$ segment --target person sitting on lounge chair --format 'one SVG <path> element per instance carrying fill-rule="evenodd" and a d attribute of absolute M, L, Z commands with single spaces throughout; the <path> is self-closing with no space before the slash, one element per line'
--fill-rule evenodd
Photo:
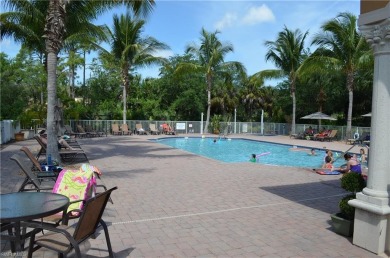
<path fill-rule="evenodd" d="M 74 150 L 75 149 L 71 147 L 66 141 L 66 140 L 61 137 L 58 140 L 58 147 L 59 149 L 64 148 L 72 150 Z M 47 144 L 47 134 L 45 130 L 41 130 L 39 133 L 39 135 L 40 135 L 43 142 Z"/>

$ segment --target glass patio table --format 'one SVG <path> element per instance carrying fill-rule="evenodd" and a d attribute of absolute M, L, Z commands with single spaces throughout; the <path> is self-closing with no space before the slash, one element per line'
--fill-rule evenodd
<path fill-rule="evenodd" d="M 66 210 L 69 204 L 69 200 L 68 197 L 58 194 L 47 192 L 14 192 L 16 193 L 2 194 L 0 196 L 0 215 L 1 231 L 8 230 L 9 235 L 2 235 L 2 239 L 9 239 L 11 242 L 11 252 L 22 251 L 24 239 L 28 237 L 28 233 L 26 234 L 24 228 L 22 235 L 20 226 L 22 221 L 27 221 L 41 218 L 55 214 Z"/>

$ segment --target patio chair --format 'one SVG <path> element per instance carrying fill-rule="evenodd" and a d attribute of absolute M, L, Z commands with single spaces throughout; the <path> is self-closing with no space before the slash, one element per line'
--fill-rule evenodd
<path fill-rule="evenodd" d="M 79 244 L 91 237 L 93 238 L 100 224 L 103 228 L 108 249 L 109 257 L 114 257 L 109 236 L 108 229 L 106 223 L 102 220 L 102 216 L 108 201 L 112 192 L 118 188 L 114 187 L 86 201 L 85 206 L 77 223 L 71 226 L 61 225 L 57 227 L 44 224 L 31 222 L 29 223 L 22 223 L 26 226 L 34 229 L 30 238 L 30 242 L 28 252 L 28 257 L 31 258 L 34 251 L 39 249 L 41 247 L 47 248 L 55 251 L 59 253 L 59 256 L 68 254 L 73 248 L 75 251 L 75 256 L 82 258 L 81 254 Z M 46 230 L 45 234 L 38 236 L 36 235 L 42 230 Z"/>
<path fill-rule="evenodd" d="M 149 124 L 149 130 L 151 135 L 159 135 L 160 133 L 160 131 L 156 129 L 156 125 L 154 124 Z"/>
<path fill-rule="evenodd" d="M 136 134 L 141 135 L 147 135 L 147 133 L 145 129 L 143 129 L 142 124 L 136 124 Z"/>
<path fill-rule="evenodd" d="M 122 133 L 119 128 L 119 125 L 117 124 L 112 124 L 112 135 L 121 135 Z"/>
<path fill-rule="evenodd" d="M 80 148 L 81 149 L 65 150 L 59 150 L 59 154 L 61 158 L 64 163 L 71 163 L 75 161 L 80 157 L 88 161 L 88 159 L 85 152 Z M 45 139 L 40 136 L 37 135 L 33 138 L 37 140 L 37 141 L 41 147 L 41 148 L 37 155 L 37 159 L 39 159 L 40 155 L 42 155 L 46 154 L 46 147 L 47 149 L 46 139 Z"/>
<path fill-rule="evenodd" d="M 14 154 L 10 159 L 15 161 L 25 176 L 25 178 L 21 186 L 19 187 L 18 192 L 31 191 L 36 191 L 38 192 L 46 190 L 52 190 L 53 186 L 54 186 L 55 178 L 57 178 L 57 175 L 53 173 L 52 174 L 52 177 L 46 176 L 44 178 L 40 178 L 35 174 L 31 171 L 31 164 L 30 164 L 18 154 Z M 51 173 L 51 172 L 40 172 L 43 173 Z M 25 187 L 29 186 L 32 188 L 27 188 Z M 44 180 L 47 179 L 49 180 Z"/>
<path fill-rule="evenodd" d="M 22 151 L 24 153 L 31 162 L 32 163 L 31 170 L 32 172 L 36 174 L 39 179 L 43 178 L 54 177 L 56 178 L 62 168 L 56 165 L 51 166 L 49 171 L 44 171 L 42 168 L 45 164 L 42 165 L 34 156 L 33 154 L 28 147 L 24 146 L 19 150 Z"/>
<path fill-rule="evenodd" d="M 164 134 L 171 135 L 175 135 L 176 133 L 171 127 L 169 124 L 162 124 L 163 132 Z"/>
<path fill-rule="evenodd" d="M 338 130 L 332 130 L 330 134 L 324 137 L 324 141 L 327 140 L 325 141 L 329 141 L 329 142 L 334 140 L 335 138 L 336 140 L 336 137 Z"/>
<path fill-rule="evenodd" d="M 97 136 L 97 133 L 93 131 L 88 131 L 88 132 L 80 125 L 75 126 L 77 127 L 77 131 L 80 133 L 85 134 L 86 137 L 93 137 Z"/>
<path fill-rule="evenodd" d="M 65 127 L 65 131 L 64 134 L 66 134 L 70 136 L 75 136 L 77 139 L 77 137 L 81 138 L 86 136 L 86 133 L 82 133 L 78 132 L 79 133 L 74 132 L 70 126 L 68 125 L 63 126 Z"/>
<path fill-rule="evenodd" d="M 131 135 L 132 133 L 129 129 L 127 124 L 122 124 L 121 128 L 123 136 L 124 135 Z"/>
<path fill-rule="evenodd" d="M 103 135 L 107 136 L 106 132 L 101 131 L 97 131 L 93 129 L 91 125 L 86 125 L 85 128 L 85 130 L 87 134 L 90 133 L 90 134 L 98 137 L 102 137 Z"/>

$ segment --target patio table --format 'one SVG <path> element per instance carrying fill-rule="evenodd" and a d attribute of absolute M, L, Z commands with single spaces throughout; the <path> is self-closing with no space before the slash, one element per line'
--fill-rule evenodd
<path fill-rule="evenodd" d="M 21 222 L 45 217 L 66 210 L 69 204 L 69 200 L 68 197 L 58 194 L 47 192 L 14 192 L 16 193 L 2 194 L 0 196 L 0 215 L 1 231 L 8 230 L 9 235 L 2 235 L 2 239 L 9 239 L 11 242 L 11 251 L 22 251 L 23 244 L 23 240 L 29 236 L 25 231 L 21 235 L 20 228 Z"/>

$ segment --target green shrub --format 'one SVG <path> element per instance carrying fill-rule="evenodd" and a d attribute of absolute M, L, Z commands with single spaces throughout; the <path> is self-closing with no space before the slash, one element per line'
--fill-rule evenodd
<path fill-rule="evenodd" d="M 344 174 L 340 180 L 341 180 L 341 187 L 347 191 L 354 193 L 362 191 L 363 189 L 366 185 L 366 183 L 362 175 L 357 173 L 351 173 L 353 172 Z"/>
<path fill-rule="evenodd" d="M 356 194 L 352 194 L 350 195 L 345 196 L 340 200 L 339 205 L 340 211 L 342 215 L 345 219 L 352 220 L 354 219 L 355 209 L 355 208 L 349 205 L 348 202 L 348 201 L 356 198 Z"/>
<path fill-rule="evenodd" d="M 350 172 L 343 175 L 341 179 L 341 187 L 347 191 L 354 193 L 343 197 L 340 201 L 339 204 L 340 211 L 342 215 L 345 219 L 354 220 L 355 208 L 349 205 L 348 201 L 356 198 L 356 194 L 357 192 L 361 192 L 366 185 L 366 183 L 362 175 L 357 173 Z"/>

